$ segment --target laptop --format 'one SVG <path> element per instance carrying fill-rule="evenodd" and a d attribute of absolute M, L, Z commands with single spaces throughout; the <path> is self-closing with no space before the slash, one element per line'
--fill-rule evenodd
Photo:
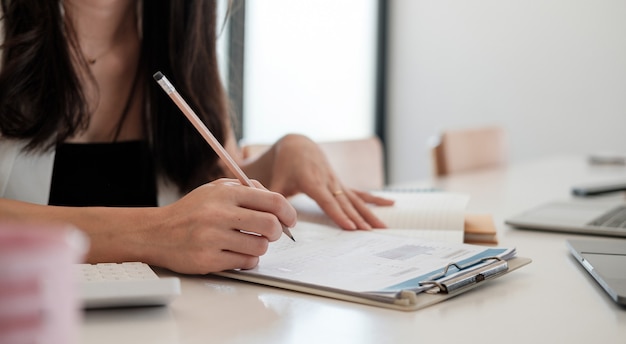
<path fill-rule="evenodd" d="M 589 239 L 577 240 L 569 239 L 566 243 L 571 253 L 575 258 L 591 275 L 609 295 L 614 301 L 621 305 L 626 306 L 626 239 L 615 239 L 593 240 Z"/>
<path fill-rule="evenodd" d="M 613 199 L 609 200 L 595 200 L 585 199 L 565 201 L 557 201 L 546 203 L 505 220 L 506 224 L 519 228 L 543 230 L 609 236 L 626 237 L 626 202 Z"/>

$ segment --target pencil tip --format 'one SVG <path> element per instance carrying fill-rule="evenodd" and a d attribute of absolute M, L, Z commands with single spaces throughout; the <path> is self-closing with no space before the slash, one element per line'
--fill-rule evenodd
<path fill-rule="evenodd" d="M 161 80 L 163 78 L 163 74 L 159 71 L 153 74 L 153 78 L 157 81 Z"/>
<path fill-rule="evenodd" d="M 295 239 L 288 228 L 289 227 L 287 227 L 283 225 L 283 233 L 287 235 L 291 240 L 295 242 Z"/>

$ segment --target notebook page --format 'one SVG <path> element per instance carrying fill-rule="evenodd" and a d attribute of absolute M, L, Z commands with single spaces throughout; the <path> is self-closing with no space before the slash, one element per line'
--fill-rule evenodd
<path fill-rule="evenodd" d="M 379 232 L 389 234 L 454 242 L 463 242 L 463 235 L 465 210 L 469 201 L 469 195 L 457 193 L 439 192 L 412 193 L 402 192 L 390 192 L 374 192 L 378 195 L 395 200 L 395 205 L 386 207 L 380 206 L 372 206 L 372 211 L 382 220 L 386 223 L 388 228 Z M 289 199 L 298 212 L 298 221 L 311 222 L 336 227 L 333 221 L 328 218 L 314 201 L 306 195 L 300 194 Z"/>
<path fill-rule="evenodd" d="M 442 192 L 429 193 L 385 192 L 375 192 L 374 194 L 395 200 L 394 206 L 388 207 L 372 207 L 373 212 L 386 223 L 389 228 L 408 229 L 408 228 L 429 229 L 441 229 L 458 230 L 463 231 L 464 226 L 465 210 L 469 201 L 470 196 L 466 194 Z"/>

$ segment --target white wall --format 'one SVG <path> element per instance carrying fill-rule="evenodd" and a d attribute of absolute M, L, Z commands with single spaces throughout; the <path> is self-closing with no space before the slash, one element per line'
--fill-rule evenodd
<path fill-rule="evenodd" d="M 390 51 L 387 140 L 390 162 L 390 182 L 399 182 L 429 176 L 430 167 L 426 147 L 427 138 L 441 128 L 475 126 L 485 124 L 501 124 L 508 132 L 511 162 L 553 155 L 599 151 L 626 151 L 626 0 L 391 0 L 390 5 Z"/>

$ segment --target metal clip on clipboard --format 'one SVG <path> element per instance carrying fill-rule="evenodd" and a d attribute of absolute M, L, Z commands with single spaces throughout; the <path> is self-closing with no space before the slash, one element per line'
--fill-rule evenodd
<path fill-rule="evenodd" d="M 434 287 L 427 290 L 426 293 L 441 293 L 450 294 L 461 290 L 465 288 L 483 281 L 494 278 L 508 271 L 508 264 L 506 260 L 498 257 L 486 257 L 479 260 L 463 265 L 456 263 L 449 263 L 441 272 L 429 277 L 429 279 L 418 283 L 422 286 L 432 285 Z M 448 270 L 453 266 L 457 268 L 460 272 L 447 277 Z M 484 265 L 480 264 L 493 259 L 491 263 Z"/>

